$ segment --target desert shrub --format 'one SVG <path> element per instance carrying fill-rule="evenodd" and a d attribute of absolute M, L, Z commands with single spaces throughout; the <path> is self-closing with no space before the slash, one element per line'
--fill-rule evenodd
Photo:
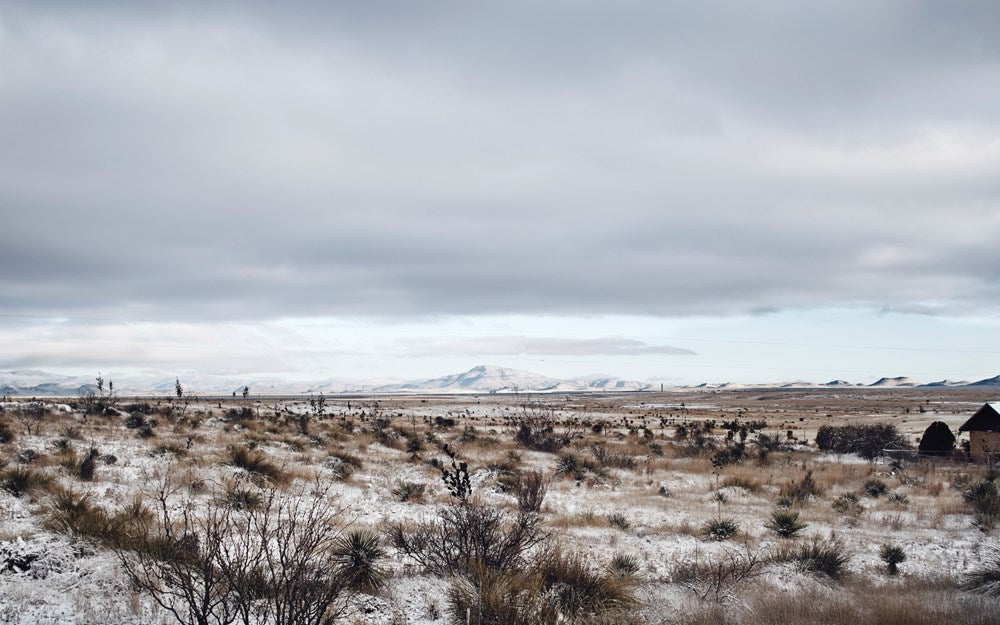
<path fill-rule="evenodd" d="M 729 487 L 740 488 L 752 493 L 756 493 L 760 490 L 761 486 L 760 482 L 748 475 L 736 474 L 738 475 L 728 475 L 722 480 L 721 485 L 724 488 Z"/>
<path fill-rule="evenodd" d="M 446 466 L 442 465 L 441 470 L 441 477 L 447 488 L 452 496 L 462 501 L 466 500 L 472 492 L 471 483 L 468 471 L 468 466 L 467 462 L 457 460 L 457 453 L 446 444 L 441 448 L 450 459 L 450 468 Z"/>
<path fill-rule="evenodd" d="M 391 493 L 399 502 L 418 501 L 424 497 L 426 487 L 423 483 L 410 482 L 404 481 L 391 488 Z"/>
<path fill-rule="evenodd" d="M 553 554 L 528 571 L 519 572 L 497 571 L 481 567 L 454 582 L 448 593 L 449 607 L 455 622 L 485 625 L 552 625 L 558 623 L 573 623 L 579 625 L 614 623 L 630 625 L 640 622 L 632 610 L 635 604 L 633 587 L 627 576 L 615 575 L 603 575 L 596 573 L 579 557 Z"/>
<path fill-rule="evenodd" d="M 1000 597 L 1000 551 L 993 551 L 982 563 L 963 579 L 962 586 L 967 591 L 996 597 Z"/>
<path fill-rule="evenodd" d="M 736 587 L 760 576 L 766 561 L 760 551 L 752 549 L 748 543 L 741 548 L 725 547 L 718 553 L 706 556 L 699 551 L 695 552 L 692 557 L 684 558 L 675 564 L 671 576 L 671 580 L 686 587 L 702 600 L 712 596 L 718 601 L 724 594 L 730 592 Z"/>
<path fill-rule="evenodd" d="M 821 493 L 819 486 L 816 483 L 812 476 L 812 471 L 808 470 L 800 480 L 787 482 L 780 487 L 780 495 L 789 499 L 797 503 L 801 503 L 805 502 Z"/>
<path fill-rule="evenodd" d="M 255 415 L 252 408 L 246 406 L 237 408 L 235 407 L 231 408 L 225 413 L 224 420 L 229 421 L 242 421 L 252 419 Z"/>
<path fill-rule="evenodd" d="M 864 482 L 863 489 L 866 495 L 875 498 L 879 497 L 887 492 L 887 485 L 882 480 L 875 478 L 870 478 Z"/>
<path fill-rule="evenodd" d="M 589 472 L 599 479 L 606 477 L 606 471 L 595 463 L 591 461 L 583 459 L 576 453 L 569 451 L 564 451 L 558 454 L 556 461 L 556 468 L 555 475 L 558 477 L 567 476 L 579 481 L 584 480 Z"/>
<path fill-rule="evenodd" d="M 24 467 L 13 467 L 0 472 L 0 489 L 4 490 L 16 497 L 21 497 L 25 494 L 29 494 L 47 486 L 53 482 L 51 477 L 39 471 Z"/>
<path fill-rule="evenodd" d="M 897 545 L 883 544 L 880 548 L 879 554 L 882 561 L 886 563 L 887 567 L 887 573 L 890 575 L 896 575 L 898 572 L 898 564 L 904 562 L 907 558 L 906 554 L 902 547 Z"/>
<path fill-rule="evenodd" d="M 925 429 L 918 445 L 918 451 L 921 456 L 945 456 L 949 455 L 954 451 L 956 438 L 947 424 L 941 421 L 935 421 Z"/>
<path fill-rule="evenodd" d="M 624 531 L 628 530 L 631 525 L 623 513 L 612 513 L 607 516 L 607 519 L 609 526 Z"/>
<path fill-rule="evenodd" d="M 631 580 L 618 574 L 601 574 L 596 572 L 579 555 L 567 555 L 560 552 L 554 552 L 544 557 L 538 571 L 542 586 L 550 595 L 555 597 L 560 611 L 565 615 L 572 617 L 587 614 L 595 614 L 630 608 L 635 602 Z"/>
<path fill-rule="evenodd" d="M 777 509 L 772 512 L 770 521 L 765 526 L 773 531 L 783 538 L 790 538 L 806 527 L 806 524 L 799 521 L 799 512 L 787 509 Z"/>
<path fill-rule="evenodd" d="M 590 450 L 600 466 L 608 468 L 633 469 L 637 466 L 637 462 L 634 456 L 625 453 L 621 451 L 611 450 L 604 444 L 595 444 L 590 446 Z"/>
<path fill-rule="evenodd" d="M 149 596 L 180 624 L 273 623 L 320 625 L 334 622 L 340 611 L 339 600 L 345 585 L 338 573 L 334 547 L 341 531 L 336 521 L 340 511 L 328 506 L 328 488 L 315 484 L 284 496 L 272 487 L 265 491 L 261 506 L 253 510 L 237 511 L 218 500 L 169 502 L 180 488 L 166 478 L 155 494 L 155 512 L 147 518 L 137 539 L 127 548 L 116 548 L 119 563 L 131 587 Z"/>
<path fill-rule="evenodd" d="M 9 424 L 4 420 L 0 420 L 0 444 L 5 444 L 11 442 L 16 438 L 16 434 Z"/>
<path fill-rule="evenodd" d="M 845 548 L 841 542 L 833 538 L 824 540 L 814 536 L 811 541 L 801 544 L 794 554 L 794 559 L 803 570 L 835 580 L 844 579 L 847 575 L 850 558 Z"/>
<path fill-rule="evenodd" d="M 235 445 L 228 447 L 228 463 L 244 470 L 253 475 L 261 477 L 276 483 L 286 482 L 288 478 L 287 474 L 267 458 L 264 452 L 244 446 Z"/>
<path fill-rule="evenodd" d="M 557 456 L 556 465 L 556 476 L 572 476 L 574 479 L 581 480 L 585 477 L 586 469 L 578 454 L 571 452 L 562 452 Z"/>
<path fill-rule="evenodd" d="M 728 540 L 737 534 L 740 529 L 739 525 L 734 519 L 718 517 L 718 518 L 709 519 L 704 525 L 702 529 L 702 533 L 708 540 L 723 541 Z"/>
<path fill-rule="evenodd" d="M 92 447 L 89 451 L 87 456 L 80 465 L 78 471 L 78 476 L 85 481 L 92 481 L 95 479 L 96 465 L 96 461 L 100 455 L 97 449 Z"/>
<path fill-rule="evenodd" d="M 471 500 L 446 507 L 439 511 L 438 520 L 412 525 L 395 523 L 388 531 L 390 541 L 393 546 L 431 572 L 443 575 L 472 570 L 478 567 L 499 570 L 515 570 L 523 566 L 529 553 L 548 539 L 550 535 L 541 527 L 539 515 L 522 512 L 514 515 L 504 510 L 487 506 Z"/>
<path fill-rule="evenodd" d="M 136 412 L 137 413 L 132 413 L 124 419 L 123 424 L 127 429 L 137 429 L 148 424 L 143 414 Z"/>
<path fill-rule="evenodd" d="M 20 451 L 16 457 L 17 461 L 22 464 L 31 464 L 37 461 L 42 456 L 36 450 L 28 448 Z"/>
<path fill-rule="evenodd" d="M 900 492 L 892 492 L 887 495 L 886 500 L 887 502 L 896 506 L 904 506 L 908 504 L 909 500 L 908 496 L 904 493 Z"/>
<path fill-rule="evenodd" d="M 188 454 L 188 450 L 185 448 L 175 443 L 162 443 L 155 446 L 152 450 L 152 454 L 159 455 L 170 454 L 177 458 L 185 456 Z"/>
<path fill-rule="evenodd" d="M 973 511 L 976 524 L 984 529 L 992 529 L 1000 518 L 1000 495 L 994 481 L 984 478 L 972 484 L 963 494 L 963 498 Z"/>
<path fill-rule="evenodd" d="M 100 506 L 91 502 L 88 494 L 79 492 L 72 489 L 55 488 L 43 525 L 48 530 L 76 537 L 89 539 L 110 547 L 121 548 L 134 545 L 141 535 L 143 523 L 147 522 L 150 514 L 141 499 L 137 498 L 113 514 Z"/>
<path fill-rule="evenodd" d="M 904 436 L 892 424 L 851 424 L 842 426 L 825 425 L 820 427 L 817 433 L 816 440 L 817 447 L 822 450 L 838 453 L 854 453 L 866 459 L 871 460 L 884 454 L 885 449 L 906 449 L 910 447 Z"/>
<path fill-rule="evenodd" d="M 242 481 L 238 480 L 230 480 L 225 483 L 223 492 L 221 496 L 221 503 L 234 510 L 250 510 L 259 508 L 263 502 L 263 497 L 261 493 L 258 489 L 244 485 Z"/>
<path fill-rule="evenodd" d="M 531 513 L 539 513 L 551 481 L 542 473 L 538 471 L 532 471 L 523 473 L 517 473 L 512 485 L 513 492 L 518 502 L 518 507 L 522 512 Z"/>
<path fill-rule="evenodd" d="M 833 509 L 837 512 L 849 516 L 855 517 L 864 512 L 864 508 L 856 494 L 852 493 L 847 493 L 839 496 L 835 499 L 832 505 Z"/>
<path fill-rule="evenodd" d="M 550 453 L 556 453 L 571 443 L 574 437 L 573 432 L 556 433 L 552 425 L 548 425 L 540 428 L 526 421 L 521 421 L 515 436 L 515 441 L 522 446 L 532 450 Z"/>
<path fill-rule="evenodd" d="M 368 530 L 353 530 L 338 539 L 333 548 L 337 573 L 349 588 L 365 592 L 377 592 L 385 583 L 385 573 L 379 564 L 386 552 L 382 549 L 378 535 Z"/>

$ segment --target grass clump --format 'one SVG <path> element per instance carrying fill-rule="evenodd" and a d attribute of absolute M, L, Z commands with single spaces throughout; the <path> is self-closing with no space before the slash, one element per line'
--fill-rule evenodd
<path fill-rule="evenodd" d="M 635 603 L 633 584 L 629 577 L 613 573 L 599 575 L 578 556 L 567 556 L 557 552 L 545 558 L 527 571 L 499 571 L 480 567 L 454 582 L 448 592 L 448 601 L 453 621 L 475 625 L 533 625 L 564 622 L 580 625 L 596 625 L 606 623 L 634 624 L 641 622 L 633 610 Z"/>
<path fill-rule="evenodd" d="M 630 528 L 630 523 L 623 513 L 612 513 L 607 516 L 608 525 L 624 532 Z"/>
<path fill-rule="evenodd" d="M 49 486 L 53 481 L 51 477 L 39 471 L 25 467 L 14 467 L 0 472 L 0 489 L 4 490 L 18 498 Z"/>
<path fill-rule="evenodd" d="M 252 475 L 257 476 L 276 483 L 283 483 L 288 481 L 288 476 L 282 469 L 268 459 L 264 452 L 244 446 L 233 445 L 228 448 L 228 464 L 243 469 Z"/>
<path fill-rule="evenodd" d="M 518 473 L 512 481 L 511 488 L 518 502 L 519 509 L 523 512 L 538 513 L 541 509 L 551 481 L 542 473 L 537 470 L 524 473 Z"/>
<path fill-rule="evenodd" d="M 782 485 L 780 489 L 780 496 L 786 498 L 792 502 L 801 504 L 821 494 L 821 490 L 812 476 L 812 471 L 808 470 L 799 481 L 790 481 Z"/>
<path fill-rule="evenodd" d="M 794 553 L 793 558 L 805 571 L 839 581 L 845 578 L 848 574 L 849 555 L 841 542 L 833 538 L 824 540 L 814 536 L 810 542 L 800 545 L 799 549 Z"/>
<path fill-rule="evenodd" d="M 863 489 L 865 494 L 873 498 L 878 498 L 885 494 L 888 489 L 884 481 L 876 478 L 870 478 L 864 482 Z"/>

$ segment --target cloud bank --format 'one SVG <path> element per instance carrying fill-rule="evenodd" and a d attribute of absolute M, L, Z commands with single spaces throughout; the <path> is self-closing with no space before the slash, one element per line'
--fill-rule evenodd
<path fill-rule="evenodd" d="M 507 314 L 725 315 L 765 310 L 861 305 L 894 310 L 997 310 L 1000 294 L 1000 37 L 1000 7 L 996 3 L 842 2 L 823 7 L 788 1 L 722 7 L 701 2 L 308 3 L 183 3 L 155 5 L 13 1 L 0 8 L 0 305 L 7 315 L 165 320 L 256 320 L 302 315 L 409 316 Z"/>

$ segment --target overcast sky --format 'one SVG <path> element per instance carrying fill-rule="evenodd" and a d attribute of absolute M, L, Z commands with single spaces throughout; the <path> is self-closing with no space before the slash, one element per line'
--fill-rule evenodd
<path fill-rule="evenodd" d="M 299 377 L 430 377 L 489 362 L 560 376 L 597 372 L 680 382 L 847 378 L 864 382 L 883 375 L 980 378 L 1000 374 L 1000 2 L 676 2 L 498 1 L 466 2 L 54 2 L 9 0 L 0 5 L 0 368 L 147 370 Z"/>

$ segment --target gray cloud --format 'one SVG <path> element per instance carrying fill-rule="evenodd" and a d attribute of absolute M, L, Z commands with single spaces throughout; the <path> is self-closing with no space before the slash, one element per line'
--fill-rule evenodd
<path fill-rule="evenodd" d="M 578 339 L 525 336 L 494 336 L 478 337 L 454 341 L 444 341 L 412 340 L 406 341 L 410 353 L 425 354 L 491 356 L 506 355 L 571 355 L 575 356 L 590 355 L 641 355 L 654 354 L 677 355 L 696 355 L 693 350 L 667 345 L 651 345 L 639 340 L 616 337 L 604 337 L 589 339 Z"/>
<path fill-rule="evenodd" d="M 157 8 L 12 2 L 0 12 L 0 308 L 12 314 L 169 319 L 257 319 L 305 315 L 412 315 L 512 313 L 698 315 L 849 305 L 902 310 L 972 308 L 997 312 L 1000 292 L 1000 190 L 995 173 L 1000 170 L 1000 10 L 995 3 L 846 2 L 823 8 L 793 2 L 714 9 L 702 3 L 361 3 L 173 4 Z"/>

